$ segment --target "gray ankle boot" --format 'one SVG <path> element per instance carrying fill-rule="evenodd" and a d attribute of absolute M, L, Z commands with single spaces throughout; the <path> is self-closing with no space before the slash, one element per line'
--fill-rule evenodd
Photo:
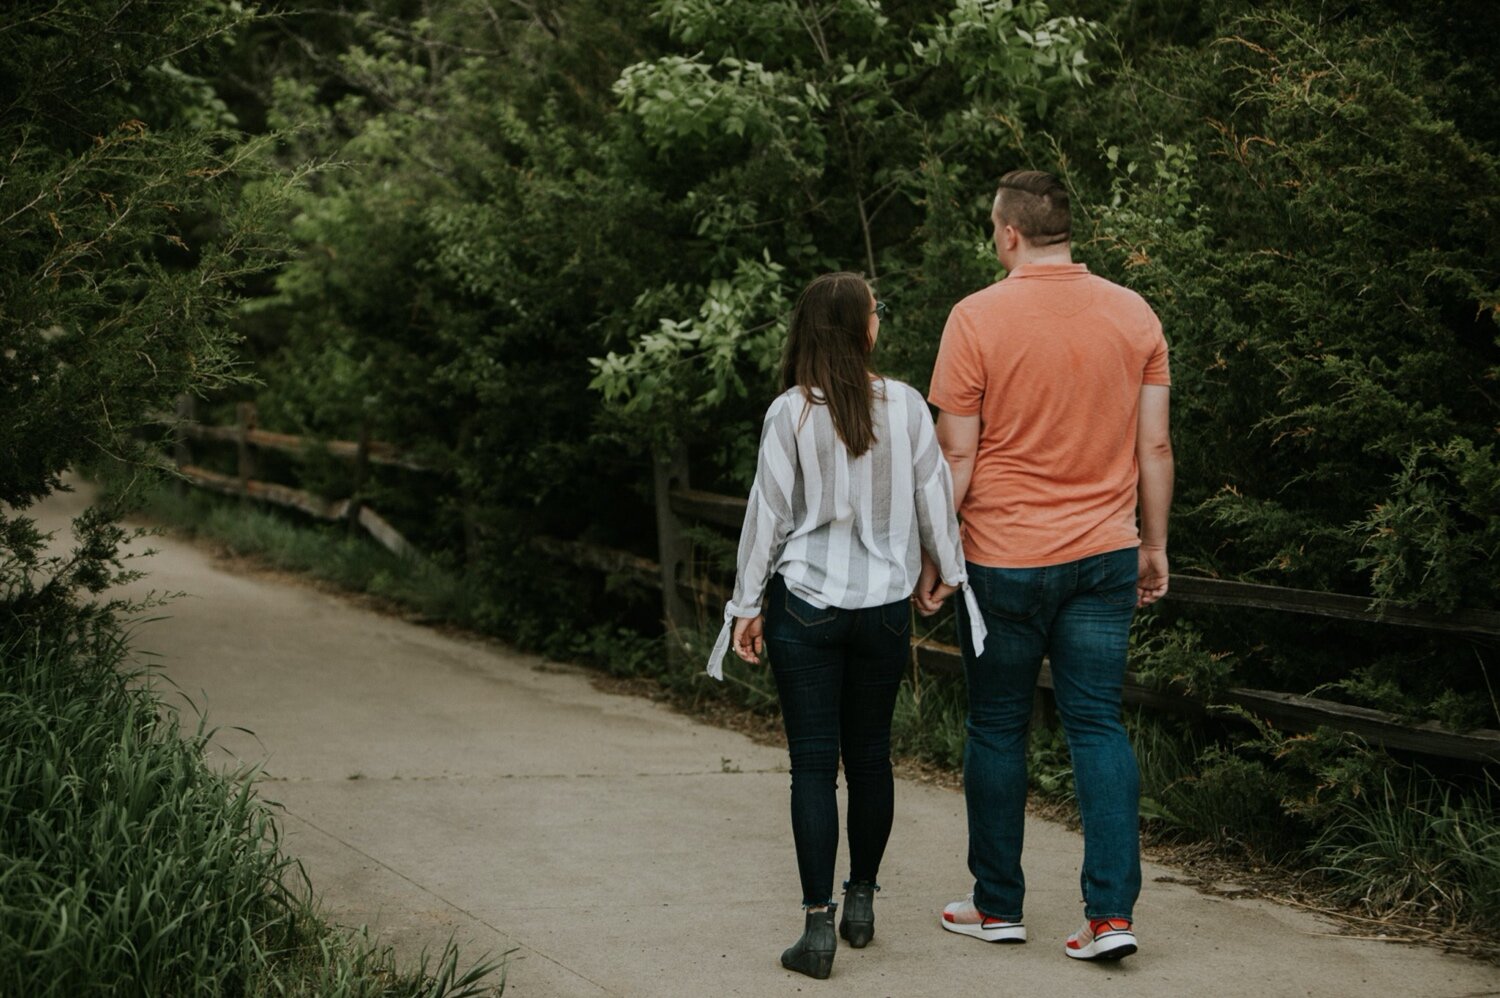
<path fill-rule="evenodd" d="M 854 948 L 863 948 L 871 941 L 874 931 L 873 898 L 879 886 L 871 883 L 853 883 L 845 882 L 843 915 L 839 924 L 839 934 Z"/>
<path fill-rule="evenodd" d="M 830 905 L 826 911 L 806 911 L 804 933 L 800 939 L 782 954 L 781 961 L 785 968 L 819 979 L 825 979 L 830 975 L 837 944 L 833 922 L 836 905 Z"/>

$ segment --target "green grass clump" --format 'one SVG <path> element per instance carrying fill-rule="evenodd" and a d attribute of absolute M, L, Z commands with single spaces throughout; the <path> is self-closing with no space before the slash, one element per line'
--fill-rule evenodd
<path fill-rule="evenodd" d="M 1460 795 L 1453 786 L 1413 768 L 1402 777 L 1389 774 L 1379 792 L 1359 800 L 1344 798 L 1338 801 L 1331 819 L 1308 845 L 1307 854 L 1348 903 L 1356 903 L 1376 914 L 1413 912 L 1442 914 L 1453 920 L 1490 928 L 1500 927 L 1500 780 L 1489 774 L 1480 793 Z"/>
<path fill-rule="evenodd" d="M 201 725 L 185 733 L 175 713 L 164 710 L 144 671 L 123 669 L 129 655 L 123 634 L 105 629 L 89 638 L 14 637 L 0 650 L 6 681 L 0 700 L 0 978 L 0 994 L 35 996 L 285 995 L 450 998 L 499 993 L 480 981 L 496 968 L 492 963 L 461 972 L 451 943 L 437 960 L 402 972 L 389 949 L 375 945 L 360 932 L 331 928 L 318 917 L 300 866 L 281 852 L 274 816 L 254 793 L 255 772 L 215 773 L 201 759 L 211 733 Z"/>
<path fill-rule="evenodd" d="M 967 703 L 962 677 L 934 676 L 917 672 L 901 684 L 892 720 L 892 750 L 895 755 L 916 759 L 952 769 L 961 769 L 966 736 L 965 725 Z"/>

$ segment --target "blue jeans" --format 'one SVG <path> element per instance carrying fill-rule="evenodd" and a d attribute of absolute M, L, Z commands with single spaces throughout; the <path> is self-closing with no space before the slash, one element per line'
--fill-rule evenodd
<path fill-rule="evenodd" d="M 848 786 L 849 881 L 875 883 L 892 824 L 894 787 L 890 756 L 890 726 L 897 693 L 910 653 L 911 607 L 906 599 L 866 610 L 818 609 L 790 592 L 779 574 L 767 587 L 764 633 L 781 705 L 791 761 L 791 817 L 804 905 L 821 905 L 831 902 L 839 832 L 836 782 L 841 753 Z"/>
<path fill-rule="evenodd" d="M 1121 689 L 1126 666 L 1129 630 L 1136 600 L 1138 549 L 1128 548 L 1053 566 L 1013 570 L 968 564 L 969 577 L 988 630 L 983 656 L 974 656 L 963 601 L 958 604 L 969 704 L 964 768 L 969 831 L 969 867 L 975 878 L 974 903 L 984 914 L 1011 921 L 1021 921 L 1025 886 L 1021 865 L 1027 777 L 1027 736 L 1037 678 L 1044 654 L 1050 659 L 1056 704 L 1070 750 L 1085 842 L 1081 881 L 1086 918 L 1131 918 L 1141 883 L 1138 822 L 1139 772 L 1121 717 Z"/>

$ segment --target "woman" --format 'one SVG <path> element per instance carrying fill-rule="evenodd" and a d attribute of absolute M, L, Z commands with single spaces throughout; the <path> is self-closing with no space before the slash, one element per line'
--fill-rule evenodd
<path fill-rule="evenodd" d="M 806 916 L 803 936 L 781 955 L 783 966 L 819 979 L 829 976 L 835 948 L 832 887 L 838 836 L 836 777 L 841 754 L 848 784 L 850 871 L 838 933 L 859 949 L 873 936 L 873 903 L 877 874 L 893 820 L 890 720 L 909 651 L 911 612 L 908 601 L 917 583 L 923 550 L 938 567 L 942 583 L 932 595 L 940 600 L 960 586 L 968 591 L 949 472 L 938 446 L 930 411 L 920 394 L 906 384 L 875 375 L 869 365 L 884 308 L 861 277 L 848 272 L 819 276 L 804 290 L 794 310 L 782 370 L 784 393 L 771 404 L 764 421 L 757 471 L 741 536 L 735 589 L 709 663 L 709 674 L 722 679 L 721 660 L 731 641 L 740 658 L 756 664 L 768 644 L 791 757 L 791 815 Z M 983 646 L 983 616 L 974 610 L 974 644 Z"/>

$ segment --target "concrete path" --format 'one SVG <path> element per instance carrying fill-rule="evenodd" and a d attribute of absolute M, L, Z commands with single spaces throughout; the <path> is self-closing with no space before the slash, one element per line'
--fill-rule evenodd
<path fill-rule="evenodd" d="M 226 571 L 203 549 L 162 538 L 137 588 L 190 592 L 136 636 L 137 648 L 157 653 L 162 671 L 209 714 L 221 755 L 264 765 L 262 796 L 282 805 L 286 848 L 302 860 L 329 913 L 348 924 L 366 923 L 405 953 L 438 948 L 453 933 L 470 956 L 512 950 L 506 994 L 518 998 L 835 995 L 951 998 L 970 995 L 1257 996 L 1500 996 L 1500 969 L 1425 948 L 1337 938 L 1335 925 L 1265 902 L 1224 900 L 1156 880 L 1173 872 L 1148 864 L 1138 916 L 1142 953 L 1115 966 L 1082 965 L 1063 956 L 1062 940 L 1081 920 L 1077 883 L 1082 839 L 1059 826 L 1035 820 L 1027 828 L 1029 944 L 996 947 L 941 931 L 935 920 L 941 905 L 966 891 L 964 805 L 959 793 L 904 781 L 897 786 L 897 818 L 881 879 L 875 942 L 862 952 L 841 948 L 830 981 L 818 982 L 781 970 L 777 954 L 800 933 L 799 889 L 787 812 L 788 780 L 784 753 L 731 732 L 701 725 L 646 700 L 596 691 L 584 671 L 373 613 L 344 598 L 258 575 Z M 47 527 L 62 527 L 81 497 L 62 495 L 41 510 Z"/>

